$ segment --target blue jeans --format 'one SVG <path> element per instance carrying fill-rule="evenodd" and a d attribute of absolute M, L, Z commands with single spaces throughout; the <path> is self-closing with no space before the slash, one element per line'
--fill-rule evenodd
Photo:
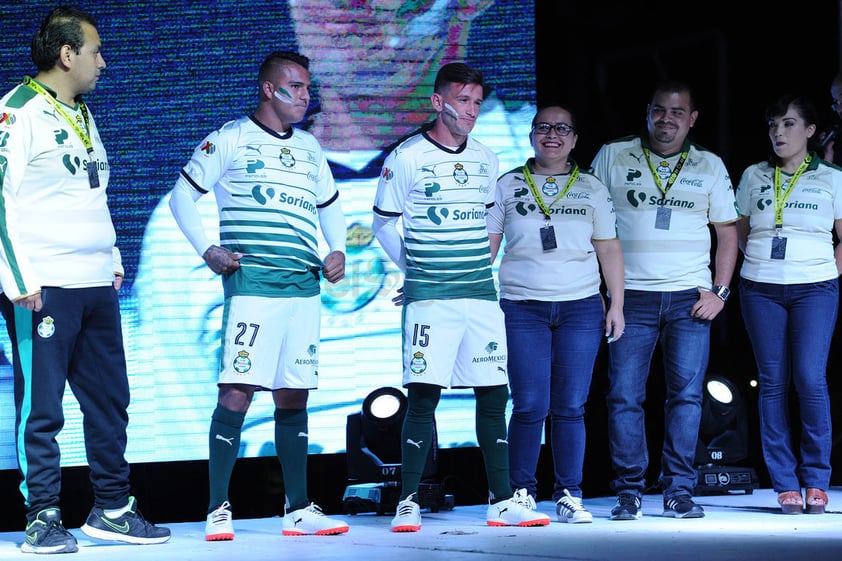
<path fill-rule="evenodd" d="M 668 499 L 685 493 L 692 496 L 696 481 L 694 458 L 698 439 L 704 381 L 708 363 L 710 343 L 710 322 L 691 317 L 690 310 L 700 297 L 697 289 L 670 292 L 658 292 L 626 290 L 624 304 L 625 328 L 623 337 L 609 345 L 609 387 L 607 397 L 609 440 L 610 453 L 616 477 L 611 484 L 615 492 L 631 493 L 640 496 L 646 488 L 645 475 L 649 461 L 643 408 L 651 362 L 656 345 L 660 341 L 663 359 L 665 391 L 664 418 L 664 438 L 661 465 L 661 481 L 664 497 Z"/>
<path fill-rule="evenodd" d="M 555 473 L 553 500 L 560 498 L 566 488 L 573 496 L 581 497 L 581 484 L 586 440 L 584 416 L 595 361 L 604 331 L 604 316 L 601 296 L 597 294 L 581 300 L 556 302 L 501 300 L 501 307 L 504 313 L 508 345 L 508 370 L 513 409 L 508 431 L 510 476 L 513 489 L 524 488 L 535 498 L 537 485 L 536 474 L 545 420 L 549 414 L 550 439 Z"/>
<path fill-rule="evenodd" d="M 773 488 L 777 492 L 800 490 L 802 486 L 828 490 L 831 471 L 830 459 L 832 444 L 830 405 L 826 377 L 826 367 L 838 309 L 838 279 L 814 283 L 784 285 L 755 282 L 741 278 L 740 291 L 744 322 L 753 347 L 758 370 L 759 392 L 760 435 L 764 457 Z M 795 388 L 798 399 L 801 425 L 800 454 L 795 453 L 790 418 L 790 386 Z"/>

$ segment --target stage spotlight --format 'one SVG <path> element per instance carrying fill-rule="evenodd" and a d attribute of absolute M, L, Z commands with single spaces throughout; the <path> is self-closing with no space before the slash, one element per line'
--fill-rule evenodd
<path fill-rule="evenodd" d="M 407 408 L 407 399 L 400 390 L 390 387 L 382 387 L 370 393 L 363 402 L 360 417 L 360 428 L 361 432 L 360 451 L 369 457 L 374 465 L 381 468 L 378 474 L 358 478 L 373 481 L 396 478 L 399 474 L 401 455 L 401 431 Z M 396 466 L 394 470 L 384 467 L 388 465 Z M 349 479 L 355 478 L 349 469 Z"/>
<path fill-rule="evenodd" d="M 363 402 L 361 412 L 348 415 L 346 429 L 346 454 L 348 483 L 343 499 L 346 511 L 351 514 L 374 511 L 380 514 L 395 511 L 399 497 L 401 473 L 401 432 L 407 409 L 407 398 L 401 390 L 391 387 L 382 387 L 370 393 Z M 436 427 L 434 423 L 430 450 L 422 477 L 426 479 L 436 475 L 437 445 Z M 432 504 L 421 504 L 437 511 L 438 485 L 434 485 Z"/>
<path fill-rule="evenodd" d="M 697 465 L 697 485 L 694 493 L 698 495 L 711 494 L 728 494 L 735 491 L 742 491 L 749 495 L 759 486 L 757 476 L 753 468 L 734 465 L 748 457 L 748 425 L 747 412 L 740 392 L 736 385 L 728 378 L 720 375 L 708 375 L 705 381 L 702 411 L 695 461 Z"/>

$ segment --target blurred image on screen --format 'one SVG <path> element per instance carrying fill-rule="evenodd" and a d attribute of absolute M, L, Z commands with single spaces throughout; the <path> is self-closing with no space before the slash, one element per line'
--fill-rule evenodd
<path fill-rule="evenodd" d="M 528 138 L 535 97 L 534 11 L 531 4 L 505 0 L 360 1 L 305 0 L 237 2 L 224 0 L 211 3 L 87 1 L 85 9 L 97 17 L 107 68 L 86 101 L 96 116 L 111 166 L 109 201 L 127 274 L 120 298 L 131 389 L 128 458 L 131 462 L 207 459 L 207 430 L 215 404 L 222 303 L 221 280 L 211 272 L 178 228 L 170 212 L 166 195 L 198 142 L 223 123 L 252 111 L 257 99 L 257 70 L 264 57 L 273 50 L 295 49 L 311 59 L 313 90 L 309 114 L 299 126 L 313 132 L 326 150 L 348 222 L 346 278 L 336 285 L 322 282 L 322 341 L 319 355 L 319 389 L 309 394 L 310 453 L 344 452 L 346 415 L 358 412 L 365 396 L 376 388 L 401 384 L 401 309 L 391 302 L 404 280 L 374 239 L 370 228 L 374 193 L 384 157 L 399 140 L 417 131 L 434 117 L 430 102 L 435 73 L 442 64 L 460 59 L 482 70 L 490 87 L 472 135 L 498 153 L 501 173 L 522 164 L 532 153 Z M 0 43 L 5 56 L 0 75 L 4 92 L 35 71 L 29 57 L 29 41 L 51 2 L 34 1 L 0 6 L 3 28 Z M 466 390 L 445 391 L 437 411 L 439 447 L 476 446 L 473 393 Z M 270 392 L 258 392 L 243 427 L 241 457 L 274 455 L 273 401 Z M 0 336 L 6 358 L 0 357 L 0 469 L 15 469 L 11 351 L 4 324 Z M 68 389 L 65 396 L 65 427 L 59 436 L 63 465 L 85 465 L 79 408 Z M 212 193 L 199 200 L 207 232 L 216 232 L 217 209 Z"/>

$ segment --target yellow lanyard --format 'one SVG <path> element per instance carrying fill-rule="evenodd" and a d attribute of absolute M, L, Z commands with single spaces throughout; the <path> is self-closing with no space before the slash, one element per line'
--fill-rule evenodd
<path fill-rule="evenodd" d="M 811 154 L 808 154 L 804 161 L 800 164 L 795 173 L 789 181 L 786 190 L 782 192 L 782 183 L 781 170 L 780 166 L 775 166 L 774 183 L 774 196 L 775 224 L 778 234 L 782 228 L 783 212 L 786 202 L 791 194 L 797 181 L 803 173 L 809 166 L 812 159 Z"/>
<path fill-rule="evenodd" d="M 644 147 L 643 150 L 645 157 L 650 169 L 650 171 L 657 186 L 662 193 L 662 197 L 664 198 L 676 180 L 680 171 L 688 157 L 689 151 L 683 151 L 672 173 L 668 179 L 666 186 L 661 183 L 660 177 L 650 159 L 650 153 L 649 149 Z"/>
<path fill-rule="evenodd" d="M 566 195 L 580 174 L 578 164 L 574 164 L 567 182 L 563 189 L 549 205 L 546 204 L 541 194 L 540 194 L 528 168 L 528 165 L 524 165 L 522 170 L 524 175 L 524 178 L 536 202 L 548 221 L 550 218 L 550 209 L 555 203 Z"/>
<path fill-rule="evenodd" d="M 68 123 L 73 129 L 82 142 L 90 158 L 92 158 L 94 150 L 92 141 L 88 133 L 89 127 L 89 115 L 86 106 L 83 102 L 79 102 L 80 107 L 83 117 L 85 129 L 82 129 L 73 117 L 68 114 L 51 94 L 39 83 L 27 76 L 24 79 L 24 85 L 42 95 Z"/>

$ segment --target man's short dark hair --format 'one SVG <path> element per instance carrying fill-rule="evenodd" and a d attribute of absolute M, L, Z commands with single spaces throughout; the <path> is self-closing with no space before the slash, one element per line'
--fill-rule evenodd
<path fill-rule="evenodd" d="M 697 110 L 695 93 L 692 87 L 686 82 L 680 80 L 670 79 L 664 79 L 657 84 L 650 98 L 650 100 L 654 99 L 659 93 L 675 93 L 679 94 L 686 93 L 688 96 L 690 112 Z"/>
<path fill-rule="evenodd" d="M 275 51 L 266 57 L 260 67 L 257 80 L 262 81 L 267 80 L 269 75 L 274 73 L 278 68 L 291 63 L 299 65 L 309 71 L 309 66 L 310 62 L 308 57 L 292 51 Z"/>
<path fill-rule="evenodd" d="M 80 53 L 85 39 L 81 24 L 85 22 L 97 29 L 97 22 L 93 16 L 78 9 L 68 6 L 62 6 L 52 10 L 42 22 L 38 32 L 34 37 L 31 44 L 31 58 L 39 71 L 47 71 L 54 67 L 60 55 L 60 50 L 65 45 L 69 45 L 76 54 Z"/>
<path fill-rule="evenodd" d="M 476 84 L 484 87 L 483 75 L 482 72 L 464 63 L 454 62 L 445 65 L 441 67 L 437 74 L 434 85 L 434 92 L 438 93 L 442 93 L 443 88 L 453 83 L 464 84 Z"/>

